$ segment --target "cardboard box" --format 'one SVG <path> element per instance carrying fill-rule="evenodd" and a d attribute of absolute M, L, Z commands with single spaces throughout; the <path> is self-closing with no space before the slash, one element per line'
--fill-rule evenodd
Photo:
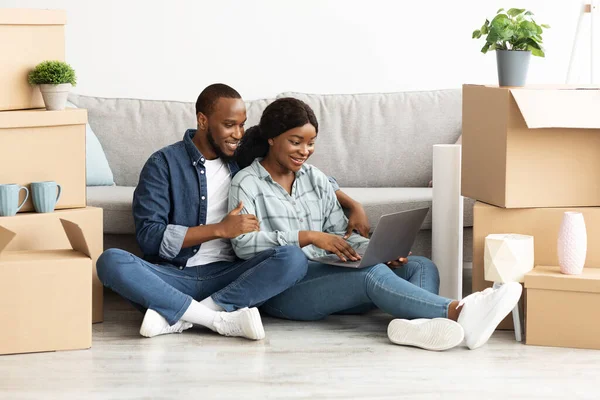
<path fill-rule="evenodd" d="M 0 112 L 0 183 L 14 183 L 27 186 L 32 182 L 41 181 L 55 181 L 62 186 L 62 193 L 55 209 L 86 207 L 86 158 L 85 125 L 87 121 L 87 111 L 83 109 L 67 109 L 62 111 L 31 110 L 23 111 L 8 111 Z M 20 212 L 33 211 L 31 195 Z M 21 201 L 26 193 L 21 190 Z"/>
<path fill-rule="evenodd" d="M 527 292 L 526 333 L 526 344 L 531 345 L 581 348 L 588 349 L 600 349 L 600 322 L 595 317 L 600 307 L 600 269 L 594 268 L 584 268 L 582 275 L 567 275 L 561 274 L 558 267 L 539 266 L 525 276 L 525 285 Z"/>
<path fill-rule="evenodd" d="M 21 213 L 11 217 L 0 217 L 0 226 L 18 234 L 7 246 L 6 250 L 12 251 L 25 250 L 41 250 L 70 249 L 71 245 L 64 234 L 60 219 L 65 219 L 75 223 L 83 230 L 93 263 L 92 288 L 92 314 L 91 319 L 93 323 L 103 322 L 103 286 L 97 277 L 96 268 L 96 262 L 103 250 L 103 212 L 102 208 L 88 207 L 79 209 L 59 210 L 52 213 Z"/>
<path fill-rule="evenodd" d="M 92 262 L 84 234 L 77 224 L 64 220 L 60 220 L 72 248 L 71 250 L 33 250 L 9 251 L 5 248 L 17 234 L 0 226 L 0 318 L 3 327 L 0 331 L 0 354 L 7 354 L 91 348 L 92 332 L 90 321 L 91 317 L 91 276 Z"/>
<path fill-rule="evenodd" d="M 28 83 L 28 73 L 39 63 L 46 60 L 65 60 L 65 37 L 66 11 L 57 10 L 19 9 L 1 8 L 0 13 L 0 89 L 0 110 L 15 110 L 35 108 L 43 108 L 44 104 L 39 88 Z"/>
<path fill-rule="evenodd" d="M 492 286 L 491 282 L 484 281 L 484 261 L 485 237 L 492 233 L 514 233 L 534 236 L 534 265 L 558 265 L 557 246 L 558 234 L 564 211 L 577 211 L 583 214 L 587 229 L 588 243 L 592 244 L 600 241 L 600 207 L 568 208 L 545 208 L 511 209 L 496 207 L 476 201 L 473 211 L 473 254 L 472 291 L 479 291 Z M 586 267 L 600 268 L 600 247 L 589 245 L 587 250 Z M 499 326 L 499 329 L 513 329 L 512 319 L 509 315 Z"/>
<path fill-rule="evenodd" d="M 600 112 L 600 88 L 577 89 L 564 87 L 544 88 L 512 88 L 469 85 L 463 85 L 462 146 L 462 195 L 494 205 L 508 208 L 600 206 Z"/>

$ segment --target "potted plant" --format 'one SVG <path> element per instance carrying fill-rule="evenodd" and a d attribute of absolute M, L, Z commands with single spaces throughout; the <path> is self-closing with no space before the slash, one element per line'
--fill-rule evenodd
<path fill-rule="evenodd" d="M 541 57 L 545 56 L 542 46 L 542 37 L 543 29 L 551 27 L 545 24 L 538 25 L 533 19 L 533 13 L 524 9 L 511 8 L 507 11 L 501 8 L 491 22 L 486 20 L 481 28 L 473 32 L 472 37 L 477 39 L 486 34 L 486 42 L 481 50 L 484 54 L 491 50 L 496 50 L 499 86 L 525 86 L 530 57 L 532 55 Z"/>
<path fill-rule="evenodd" d="M 76 85 L 76 77 L 75 72 L 70 65 L 62 61 L 44 61 L 39 64 L 29 73 L 28 78 L 29 83 L 33 85 L 39 85 L 45 105 L 47 110 L 64 110 L 68 95 L 71 87 Z"/>

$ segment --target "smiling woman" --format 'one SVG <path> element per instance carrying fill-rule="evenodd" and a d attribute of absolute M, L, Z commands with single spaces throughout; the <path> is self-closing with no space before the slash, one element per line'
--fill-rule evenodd
<path fill-rule="evenodd" d="M 311 260 L 333 253 L 343 261 L 358 259 L 370 240 L 355 233 L 345 236 L 348 221 L 325 174 L 305 161 L 313 154 L 319 125 L 313 111 L 306 103 L 294 98 L 280 98 L 266 107 L 258 125 L 248 129 L 236 152 L 237 161 L 243 169 L 233 177 L 229 194 L 229 210 L 233 210 L 242 202 L 244 206 L 243 214 L 256 215 L 261 230 L 248 232 L 231 239 L 234 251 L 240 258 L 248 259 L 265 250 L 285 246 L 297 246 Z M 478 293 L 459 301 L 439 296 L 439 275 L 436 265 L 424 257 L 409 257 L 357 269 L 335 266 L 309 260 L 307 275 L 295 285 L 264 303 L 261 310 L 275 317 L 299 320 L 317 320 L 336 313 L 355 314 L 378 308 L 398 318 L 388 326 L 388 336 L 393 343 L 416 346 L 433 350 L 444 350 L 456 346 L 465 338 L 468 346 L 473 349 L 483 345 L 491 335 L 497 325 L 513 308 L 521 294 L 521 285 Z"/>

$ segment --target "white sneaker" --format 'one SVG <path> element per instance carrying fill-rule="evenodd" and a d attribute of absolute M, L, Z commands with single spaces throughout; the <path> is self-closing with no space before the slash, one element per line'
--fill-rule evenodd
<path fill-rule="evenodd" d="M 265 334 L 258 309 L 254 307 L 250 309 L 246 307 L 233 312 L 218 312 L 213 323 L 214 327 L 219 334 L 226 336 L 234 336 L 243 337 L 254 340 L 259 340 L 264 339 Z"/>
<path fill-rule="evenodd" d="M 174 333 L 180 333 L 187 329 L 191 328 L 194 324 L 181 320 L 170 326 L 164 317 L 152 309 L 147 309 L 140 330 L 140 335 L 150 338 L 158 335 Z"/>
<path fill-rule="evenodd" d="M 428 350 L 441 351 L 452 348 L 460 344 L 464 338 L 464 332 L 462 326 L 456 322 L 445 318 L 436 318 L 434 319 L 417 319 L 413 320 L 397 319 L 391 321 L 388 327 L 388 336 L 391 342 L 401 345 L 414 346 Z"/>
<path fill-rule="evenodd" d="M 506 283 L 497 289 L 488 288 L 481 292 L 474 293 L 466 297 L 460 301 L 459 306 L 463 305 L 457 322 L 463 327 L 466 344 L 471 349 L 475 349 L 486 343 L 491 336 L 498 325 L 514 308 L 517 304 L 521 296 L 522 290 L 521 284 L 514 282 Z"/>

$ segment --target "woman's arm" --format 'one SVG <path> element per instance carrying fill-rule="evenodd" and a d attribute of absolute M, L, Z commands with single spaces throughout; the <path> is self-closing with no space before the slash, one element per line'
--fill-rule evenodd
<path fill-rule="evenodd" d="M 264 250 L 278 246 L 293 245 L 303 247 L 299 242 L 299 230 L 285 232 L 281 231 L 274 231 L 268 232 L 263 230 L 246 233 L 231 239 L 232 246 L 237 256 L 243 259 L 249 259 Z M 243 214 L 251 214 L 256 215 L 260 222 L 260 216 L 256 214 L 256 210 L 254 196 L 248 195 L 235 178 L 231 186 L 229 196 L 229 210 L 233 210 L 242 200 L 244 207 L 241 212 Z"/>

